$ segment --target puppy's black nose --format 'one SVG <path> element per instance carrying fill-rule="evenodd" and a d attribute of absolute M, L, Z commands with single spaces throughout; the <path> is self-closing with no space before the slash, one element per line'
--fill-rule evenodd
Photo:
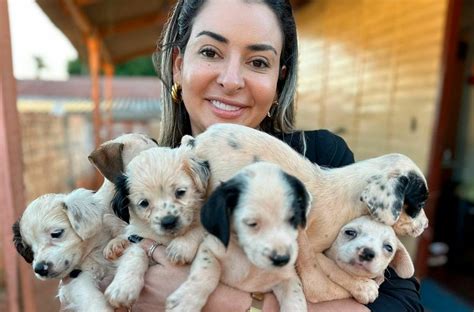
<path fill-rule="evenodd" d="M 364 248 L 361 253 L 360 252 L 359 259 L 362 261 L 371 261 L 375 257 L 375 253 L 372 249 L 368 248 Z"/>
<path fill-rule="evenodd" d="M 270 260 L 271 260 L 274 266 L 278 266 L 280 267 L 286 265 L 289 261 L 290 260 L 290 256 L 287 254 L 281 255 L 275 254 L 277 253 L 272 253 L 270 256 Z"/>
<path fill-rule="evenodd" d="M 49 266 L 47 263 L 43 262 L 40 262 L 36 264 L 34 268 L 35 273 L 39 274 L 40 276 L 45 277 L 47 276 L 49 271 L 48 270 Z"/>
<path fill-rule="evenodd" d="M 178 222 L 178 217 L 170 215 L 168 215 L 161 220 L 161 227 L 167 230 L 169 230 L 175 228 Z"/>

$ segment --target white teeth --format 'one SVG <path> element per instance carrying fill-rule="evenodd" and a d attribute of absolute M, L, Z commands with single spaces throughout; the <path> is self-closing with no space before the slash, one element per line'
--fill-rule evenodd
<path fill-rule="evenodd" d="M 240 109 L 239 107 L 225 104 L 219 101 L 213 100 L 210 101 L 213 106 L 219 109 L 227 111 L 236 111 Z"/>

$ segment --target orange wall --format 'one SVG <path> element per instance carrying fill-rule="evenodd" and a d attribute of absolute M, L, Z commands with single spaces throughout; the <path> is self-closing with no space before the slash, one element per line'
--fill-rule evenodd
<path fill-rule="evenodd" d="M 305 129 L 326 128 L 343 135 L 359 160 L 389 152 L 399 152 L 409 155 L 426 173 L 440 77 L 440 65 L 447 0 L 317 0 L 296 12 L 300 43 L 300 65 L 298 95 L 298 126 Z"/>

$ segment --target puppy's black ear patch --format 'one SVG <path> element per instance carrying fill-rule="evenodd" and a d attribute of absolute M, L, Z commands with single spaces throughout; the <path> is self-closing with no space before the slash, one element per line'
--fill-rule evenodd
<path fill-rule="evenodd" d="M 238 203 L 240 194 L 243 190 L 243 185 L 239 178 L 234 178 L 218 186 L 209 197 L 201 209 L 201 222 L 204 228 L 211 234 L 215 236 L 227 247 L 230 239 L 230 219 L 233 212 Z"/>
<path fill-rule="evenodd" d="M 25 243 L 22 238 L 20 230 L 20 219 L 14 223 L 12 227 L 13 235 L 13 241 L 16 249 L 19 254 L 24 258 L 26 262 L 31 264 L 33 262 L 34 258 L 34 254 L 30 246 Z"/>
<path fill-rule="evenodd" d="M 294 228 L 298 228 L 300 225 L 303 229 L 306 225 L 306 220 L 307 210 L 309 206 L 310 197 L 304 185 L 300 180 L 293 176 L 283 172 L 284 179 L 286 180 L 292 191 L 293 195 L 293 201 L 291 205 L 293 209 L 293 215 L 290 219 L 290 223 Z"/>
<path fill-rule="evenodd" d="M 114 196 L 112 200 L 112 207 L 115 214 L 121 219 L 128 223 L 130 218 L 129 209 L 129 204 L 130 202 L 128 198 L 129 193 L 128 182 L 128 178 L 124 175 L 119 175 L 115 181 L 115 192 Z"/>
<path fill-rule="evenodd" d="M 412 171 L 407 174 L 408 182 L 405 191 L 405 202 L 407 206 L 405 211 L 407 215 L 413 218 L 417 217 L 419 213 L 424 207 L 429 193 L 425 183 L 423 179 L 419 175 Z"/>

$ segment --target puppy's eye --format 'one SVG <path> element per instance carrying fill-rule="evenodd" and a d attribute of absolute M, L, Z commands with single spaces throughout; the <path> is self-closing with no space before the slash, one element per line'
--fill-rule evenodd
<path fill-rule="evenodd" d="M 354 239 L 357 235 L 357 232 L 356 231 L 351 229 L 348 229 L 344 231 L 344 234 L 352 239 L 353 237 Z"/>
<path fill-rule="evenodd" d="M 142 208 L 146 208 L 150 205 L 149 204 L 148 200 L 144 199 L 142 200 L 138 203 L 138 207 L 139 206 Z"/>
<path fill-rule="evenodd" d="M 249 221 L 244 221 L 244 222 L 248 227 L 252 228 L 256 228 L 258 225 L 257 221 L 253 220 L 247 220 Z"/>
<path fill-rule="evenodd" d="M 175 197 L 178 199 L 182 198 L 186 193 L 186 188 L 178 188 L 175 192 Z"/>
<path fill-rule="evenodd" d="M 385 244 L 384 243 L 383 248 L 390 253 L 394 252 L 393 251 L 393 247 L 389 244 Z"/>
<path fill-rule="evenodd" d="M 56 230 L 51 233 L 51 237 L 54 238 L 59 238 L 63 235 L 64 231 L 64 229 L 59 229 L 57 230 Z"/>

